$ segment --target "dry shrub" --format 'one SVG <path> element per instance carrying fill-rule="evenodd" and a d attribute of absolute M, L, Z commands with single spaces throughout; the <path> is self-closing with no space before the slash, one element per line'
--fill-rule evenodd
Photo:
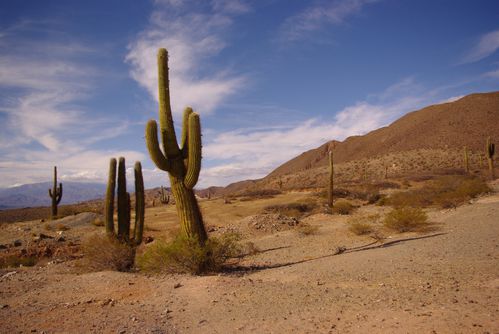
<path fill-rule="evenodd" d="M 314 225 L 306 224 L 301 224 L 296 230 L 299 234 L 303 236 L 316 235 L 318 232 L 319 231 L 319 227 Z"/>
<path fill-rule="evenodd" d="M 60 223 L 56 225 L 56 231 L 65 231 L 69 230 L 69 227 L 61 223 Z"/>
<path fill-rule="evenodd" d="M 333 212 L 334 212 L 341 215 L 347 215 L 353 212 L 354 208 L 355 208 L 350 202 L 346 200 L 341 199 L 337 201 L 336 201 L 333 206 Z"/>
<path fill-rule="evenodd" d="M 306 202 L 300 202 L 285 204 L 279 204 L 267 206 L 263 209 L 264 213 L 276 213 L 288 216 L 290 217 L 299 218 L 312 211 L 317 208 L 317 202 L 308 201 Z"/>
<path fill-rule="evenodd" d="M 490 189 L 484 181 L 478 178 L 474 177 L 458 175 L 452 176 L 441 176 L 429 182 L 421 188 L 409 191 L 392 194 L 386 201 L 387 204 L 399 207 L 405 206 L 418 207 L 426 207 L 434 205 L 444 208 L 455 207 L 483 193 L 490 191 Z"/>
<path fill-rule="evenodd" d="M 105 225 L 105 223 L 102 217 L 97 217 L 93 222 L 92 220 L 92 225 L 99 227 L 101 227 Z"/>
<path fill-rule="evenodd" d="M 44 229 L 47 231 L 52 231 L 53 229 L 52 224 L 51 226 L 50 222 L 46 222 L 44 225 Z"/>
<path fill-rule="evenodd" d="M 37 258 L 33 256 L 28 256 L 26 257 L 14 255 L 9 255 L 11 256 L 1 257 L 0 260 L 0 268 L 15 268 L 21 266 L 29 267 L 34 266 L 37 262 Z"/>
<path fill-rule="evenodd" d="M 353 233 L 357 235 L 362 235 L 369 234 L 375 232 L 375 228 L 374 228 L 373 224 L 378 222 L 380 218 L 380 214 L 374 214 L 370 215 L 357 217 L 351 217 L 348 221 L 349 226 L 349 230 Z"/>
<path fill-rule="evenodd" d="M 240 238 L 239 235 L 232 233 L 227 233 L 218 238 L 213 237 L 207 240 L 205 245 L 201 246 L 197 239 L 186 237 L 179 235 L 171 242 L 157 241 L 152 244 L 144 253 L 137 258 L 137 264 L 140 269 L 150 272 L 175 273 L 186 273 L 197 274 L 219 272 L 230 258 L 238 257 L 242 252 L 241 248 L 237 242 Z"/>
<path fill-rule="evenodd" d="M 238 194 L 242 197 L 241 201 L 246 200 L 261 199 L 272 198 L 276 195 L 282 194 L 282 192 L 278 190 L 272 189 L 261 189 L 259 190 L 254 190 L 246 191 L 242 193 Z"/>
<path fill-rule="evenodd" d="M 349 224 L 349 230 L 353 233 L 357 235 L 363 235 L 368 234 L 374 231 L 374 229 L 370 224 L 357 221 L 358 222 L 353 222 Z"/>
<path fill-rule="evenodd" d="M 428 218 L 425 212 L 421 208 L 403 207 L 394 209 L 386 215 L 383 223 L 385 227 L 395 230 L 399 232 L 420 231 L 418 232 L 424 231 L 428 229 L 430 225 L 428 222 Z"/>
<path fill-rule="evenodd" d="M 118 241 L 117 239 L 100 234 L 91 235 L 82 245 L 82 249 L 84 254 L 83 262 L 83 266 L 89 270 L 98 271 L 106 270 L 127 271 L 131 269 L 134 265 L 135 249 L 125 244 Z"/>
<path fill-rule="evenodd" d="M 254 242 L 249 241 L 249 242 L 244 243 L 241 248 L 241 255 L 247 256 L 248 255 L 253 255 L 257 254 L 261 252 L 261 250 L 260 248 L 256 246 Z"/>

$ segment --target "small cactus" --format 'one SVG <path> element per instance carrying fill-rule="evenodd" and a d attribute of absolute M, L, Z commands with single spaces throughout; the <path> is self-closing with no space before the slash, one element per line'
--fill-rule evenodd
<path fill-rule="evenodd" d="M 334 171 L 333 152 L 329 150 L 329 176 L 328 195 L 328 206 L 331 211 L 333 208 L 333 201 L 334 181 Z"/>
<path fill-rule="evenodd" d="M 160 196 L 160 202 L 163 204 L 168 204 L 170 200 L 170 197 L 166 192 L 163 186 L 161 186 L 159 194 Z"/>
<path fill-rule="evenodd" d="M 464 165 L 465 173 L 469 174 L 470 173 L 469 160 L 468 151 L 466 146 L 464 146 Z"/>
<path fill-rule="evenodd" d="M 495 179 L 494 165 L 493 163 L 495 152 L 495 144 L 491 142 L 491 138 L 489 136 L 487 139 L 485 152 L 487 157 L 490 175 L 492 180 Z"/>
<path fill-rule="evenodd" d="M 130 237 L 130 222 L 131 218 L 130 209 L 130 195 L 126 190 L 126 176 L 125 159 L 120 156 L 118 167 L 117 205 L 118 209 L 118 229 L 116 233 L 114 226 L 114 201 L 116 182 L 116 158 L 110 159 L 109 174 L 105 204 L 105 222 L 107 234 L 111 237 L 117 238 L 118 240 L 131 246 L 138 246 L 142 241 L 145 211 L 145 202 L 143 181 L 141 164 L 137 161 L 134 166 L 135 186 L 135 224 L 133 233 Z"/>
<path fill-rule="evenodd" d="M 60 202 L 62 198 L 63 190 L 62 183 L 59 183 L 59 185 L 57 188 L 57 168 L 58 167 L 54 166 L 54 170 L 53 185 L 52 189 L 49 189 L 48 192 L 52 200 L 51 207 L 51 219 L 55 219 L 57 218 L 58 210 L 58 205 Z"/>

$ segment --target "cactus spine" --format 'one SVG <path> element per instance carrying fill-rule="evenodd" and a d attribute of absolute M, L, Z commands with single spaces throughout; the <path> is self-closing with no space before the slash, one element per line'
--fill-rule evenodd
<path fill-rule="evenodd" d="M 469 160 L 468 151 L 466 146 L 464 146 L 464 168 L 466 173 L 468 174 L 470 173 Z"/>
<path fill-rule="evenodd" d="M 58 210 L 58 205 L 60 202 L 62 198 L 63 190 L 62 183 L 59 183 L 59 185 L 57 188 L 57 168 L 58 167 L 54 166 L 54 170 L 53 185 L 52 189 L 49 189 L 48 192 L 52 200 L 51 207 L 51 219 L 55 219 L 57 218 Z"/>
<path fill-rule="evenodd" d="M 183 125 L 181 139 L 181 146 L 179 147 L 174 129 L 170 101 L 168 65 L 168 50 L 161 48 L 158 52 L 159 109 L 159 123 L 162 148 L 159 143 L 157 124 L 155 120 L 150 120 L 146 127 L 146 141 L 148 150 L 152 160 L 158 168 L 168 172 L 172 192 L 175 199 L 177 211 L 181 226 L 181 232 L 184 236 L 198 239 L 199 243 L 203 245 L 207 239 L 207 235 L 200 210 L 194 194 L 193 188 L 197 182 L 201 166 L 201 131 L 199 115 L 190 108 L 186 108 L 183 115 Z"/>
<path fill-rule="evenodd" d="M 110 161 L 108 182 L 106 195 L 105 206 L 106 232 L 110 237 L 114 237 L 121 241 L 131 246 L 138 246 L 142 241 L 143 229 L 144 225 L 145 207 L 144 187 L 143 183 L 142 170 L 140 162 L 136 162 L 134 167 L 135 183 L 135 222 L 133 234 L 134 235 L 130 236 L 130 224 L 131 218 L 130 209 L 130 195 L 126 190 L 126 176 L 125 159 L 120 156 L 118 167 L 117 205 L 118 211 L 118 230 L 116 234 L 114 224 L 114 200 L 116 184 L 116 159 L 112 158 Z"/>
<path fill-rule="evenodd" d="M 331 210 L 333 207 L 333 200 L 334 180 L 334 169 L 333 156 L 333 152 L 329 150 L 329 178 L 328 197 L 328 206 Z"/>
<path fill-rule="evenodd" d="M 495 144 L 491 142 L 491 138 L 489 136 L 487 139 L 485 152 L 486 152 L 491 179 L 495 179 L 495 175 L 493 161 L 495 153 Z"/>

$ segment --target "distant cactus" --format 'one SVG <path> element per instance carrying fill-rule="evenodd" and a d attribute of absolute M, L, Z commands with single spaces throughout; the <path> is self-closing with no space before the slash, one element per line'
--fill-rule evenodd
<path fill-rule="evenodd" d="M 58 205 L 60 202 L 62 198 L 63 190 L 62 183 L 59 183 L 59 187 L 57 187 L 57 168 L 58 167 L 54 166 L 54 170 L 53 185 L 52 189 L 49 189 L 48 192 L 52 200 L 51 207 L 51 219 L 55 219 L 57 218 L 58 210 Z"/>
<path fill-rule="evenodd" d="M 279 190 L 282 190 L 283 182 L 281 178 L 279 178 L 277 182 L 277 184 L 279 188 Z"/>
<path fill-rule="evenodd" d="M 493 163 L 495 152 L 495 144 L 491 142 L 491 138 L 489 136 L 487 139 L 485 152 L 486 152 L 491 179 L 495 179 L 494 165 Z"/>
<path fill-rule="evenodd" d="M 329 209 L 333 210 L 333 201 L 334 181 L 334 171 L 333 152 L 329 150 L 329 175 L 328 194 L 328 205 Z"/>
<path fill-rule="evenodd" d="M 160 202 L 163 204 L 168 204 L 170 200 L 170 197 L 166 192 L 163 186 L 161 186 L 160 191 Z"/>
<path fill-rule="evenodd" d="M 118 214 L 118 229 L 116 233 L 114 226 L 114 201 L 116 181 L 116 158 L 110 159 L 109 174 L 105 204 L 106 231 L 109 236 L 117 238 L 118 240 L 131 246 L 138 246 L 142 241 L 144 224 L 145 208 L 144 188 L 143 181 L 141 164 L 137 161 L 134 166 L 135 186 L 135 224 L 132 237 L 130 234 L 130 224 L 131 218 L 130 209 L 130 195 L 126 190 L 126 179 L 125 158 L 119 157 L 118 174 L 117 200 Z"/>
<path fill-rule="evenodd" d="M 179 148 L 174 128 L 170 100 L 168 64 L 168 50 L 161 48 L 158 52 L 159 109 L 159 116 L 160 134 L 162 142 L 162 148 L 158 140 L 158 127 L 155 120 L 151 120 L 147 123 L 146 132 L 146 141 L 148 150 L 152 160 L 158 168 L 168 172 L 172 192 L 174 197 L 181 226 L 181 232 L 184 236 L 196 238 L 202 246 L 207 239 L 207 235 L 201 213 L 193 189 L 198 179 L 201 166 L 201 131 L 199 115 L 190 108 L 185 109 L 183 117 L 183 125 L 181 139 L 181 144 Z"/>
<path fill-rule="evenodd" d="M 468 174 L 470 173 L 469 160 L 468 151 L 466 146 L 464 146 L 464 168 L 466 173 Z"/>

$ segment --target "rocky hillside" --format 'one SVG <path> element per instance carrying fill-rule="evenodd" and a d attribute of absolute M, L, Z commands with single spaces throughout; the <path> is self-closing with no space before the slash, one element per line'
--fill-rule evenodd
<path fill-rule="evenodd" d="M 373 131 L 363 136 L 352 136 L 342 142 L 336 141 L 330 141 L 317 148 L 303 153 L 280 166 L 266 177 L 271 178 L 287 174 L 291 174 L 308 169 L 327 165 L 327 153 L 330 149 L 334 149 L 335 162 L 340 163 L 392 154 L 406 151 L 436 149 L 462 149 L 465 145 L 474 151 L 483 151 L 486 137 L 490 135 L 495 142 L 499 142 L 499 92 L 472 94 L 453 102 L 434 105 L 407 114 L 388 126 Z"/>

